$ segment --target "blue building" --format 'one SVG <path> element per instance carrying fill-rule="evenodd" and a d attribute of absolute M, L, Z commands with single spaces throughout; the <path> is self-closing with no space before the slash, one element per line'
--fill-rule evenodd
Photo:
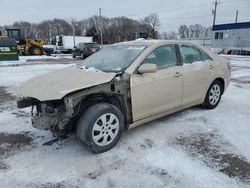
<path fill-rule="evenodd" d="M 242 22 L 240 23 L 234 23 L 226 24 L 214 25 L 212 29 L 212 36 L 211 47 L 214 48 L 218 48 L 232 50 L 230 49 L 239 50 L 245 50 L 250 51 L 250 22 Z"/>

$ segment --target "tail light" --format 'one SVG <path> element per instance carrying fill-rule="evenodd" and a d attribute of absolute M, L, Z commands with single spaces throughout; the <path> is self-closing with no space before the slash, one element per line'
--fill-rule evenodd
<path fill-rule="evenodd" d="M 86 52 L 90 52 L 91 50 L 88 46 L 85 50 Z"/>

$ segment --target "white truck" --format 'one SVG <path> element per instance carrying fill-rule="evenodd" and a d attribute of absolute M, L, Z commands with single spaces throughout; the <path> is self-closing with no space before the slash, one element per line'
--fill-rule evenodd
<path fill-rule="evenodd" d="M 76 43 L 82 43 L 82 42 L 86 43 L 90 43 L 93 42 L 93 37 L 79 36 L 69 36 L 59 35 L 61 36 L 56 36 L 56 49 L 58 53 L 71 53 L 73 49 L 74 46 L 78 44 Z"/>

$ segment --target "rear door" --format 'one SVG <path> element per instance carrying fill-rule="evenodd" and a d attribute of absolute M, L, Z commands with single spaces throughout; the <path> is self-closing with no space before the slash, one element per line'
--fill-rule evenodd
<path fill-rule="evenodd" d="M 183 93 L 183 97 L 182 101 L 183 105 L 186 105 L 194 103 L 202 103 L 203 101 L 209 86 L 211 84 L 213 77 L 214 79 L 215 68 L 214 63 L 210 57 L 203 51 L 197 47 L 192 45 L 182 44 L 180 46 L 179 44 L 180 53 L 182 58 L 183 66 L 183 78 L 184 82 Z"/>
<path fill-rule="evenodd" d="M 131 88 L 132 106 L 133 121 L 135 121 L 154 115 L 173 109 L 181 105 L 182 90 L 183 84 L 182 70 L 182 66 L 179 66 L 177 62 L 176 50 L 176 46 L 172 44 L 161 46 L 152 51 L 144 60 L 141 64 L 148 64 L 146 63 L 156 64 L 158 68 L 158 71 L 154 73 L 136 74 L 138 73 L 133 74 L 130 79 Z"/>

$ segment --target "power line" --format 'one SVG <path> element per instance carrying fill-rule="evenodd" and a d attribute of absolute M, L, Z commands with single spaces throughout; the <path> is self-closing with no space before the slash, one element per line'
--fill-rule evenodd
<path fill-rule="evenodd" d="M 210 3 L 204 3 L 206 4 L 201 4 L 195 5 L 191 7 L 182 7 L 184 8 L 178 7 L 172 7 L 168 9 L 157 10 L 153 11 L 144 11 L 133 14 L 125 14 L 121 12 L 116 11 L 104 8 L 101 9 L 108 11 L 106 12 L 109 12 L 114 13 L 121 16 L 133 17 L 138 16 L 144 15 L 152 13 L 159 13 L 170 12 L 174 12 L 177 10 L 175 9 L 180 9 L 185 10 L 192 9 L 207 5 L 210 5 Z"/>
<path fill-rule="evenodd" d="M 208 14 L 205 14 L 207 15 L 199 15 L 195 16 L 181 17 L 166 17 L 168 18 L 164 17 L 162 18 L 161 16 L 160 19 L 186 19 L 193 18 L 208 17 L 212 15 Z M 104 10 L 112 12 L 119 14 L 121 14 L 115 11 L 112 11 L 105 8 L 106 9 L 102 8 L 102 10 Z"/>
<path fill-rule="evenodd" d="M 118 12 L 104 8 L 102 8 L 102 10 L 113 13 L 117 15 L 126 15 L 121 12 Z"/>
<path fill-rule="evenodd" d="M 204 15 L 200 15 L 185 17 L 175 17 L 161 18 L 159 19 L 170 19 L 168 20 L 172 19 L 170 20 L 175 19 L 190 19 L 195 18 L 193 19 L 204 17 L 210 17 L 211 15 L 212 14 L 208 14 Z"/>

